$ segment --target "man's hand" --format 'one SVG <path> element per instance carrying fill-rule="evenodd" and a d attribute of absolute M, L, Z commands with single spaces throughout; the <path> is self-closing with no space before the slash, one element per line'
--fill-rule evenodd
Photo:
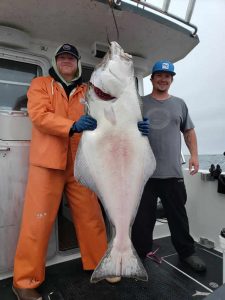
<path fill-rule="evenodd" d="M 139 121 L 137 124 L 138 128 L 142 135 L 147 136 L 148 136 L 150 128 L 150 124 L 148 118 L 144 118 L 143 121 Z"/>
<path fill-rule="evenodd" d="M 189 160 L 189 169 L 190 175 L 194 175 L 198 172 L 199 168 L 199 164 L 198 157 L 191 156 Z"/>
<path fill-rule="evenodd" d="M 197 139 L 194 128 L 193 128 L 186 130 L 183 135 L 184 135 L 184 139 L 187 146 L 190 152 L 191 156 L 189 160 L 189 169 L 190 175 L 194 175 L 198 172 L 199 168 L 198 154 L 197 145 Z"/>
<path fill-rule="evenodd" d="M 68 135 L 72 136 L 75 133 L 79 133 L 84 131 L 87 130 L 95 130 L 97 126 L 97 122 L 96 119 L 95 119 L 89 115 L 84 115 L 80 117 L 80 119 L 73 124 L 70 130 L 70 134 Z"/>

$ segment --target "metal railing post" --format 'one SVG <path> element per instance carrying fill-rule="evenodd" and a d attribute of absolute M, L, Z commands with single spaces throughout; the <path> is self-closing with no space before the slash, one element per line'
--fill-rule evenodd
<path fill-rule="evenodd" d="M 196 1 L 197 0 L 189 0 L 188 6 L 186 12 L 185 21 L 189 23 L 191 19 L 194 9 Z"/>
<path fill-rule="evenodd" d="M 171 0 L 164 0 L 163 4 L 162 9 L 164 12 L 168 12 Z"/>

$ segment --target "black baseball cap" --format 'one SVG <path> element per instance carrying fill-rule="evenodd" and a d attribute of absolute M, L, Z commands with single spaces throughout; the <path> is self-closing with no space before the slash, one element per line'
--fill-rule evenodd
<path fill-rule="evenodd" d="M 70 44 L 66 43 L 67 44 L 63 44 L 59 49 L 56 54 L 56 57 L 61 54 L 66 53 L 68 53 L 72 55 L 78 60 L 81 58 L 78 51 L 75 46 L 74 46 Z"/>

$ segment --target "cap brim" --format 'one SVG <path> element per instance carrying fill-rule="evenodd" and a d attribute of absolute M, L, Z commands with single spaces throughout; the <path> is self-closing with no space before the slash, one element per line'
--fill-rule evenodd
<path fill-rule="evenodd" d="M 153 72 L 152 75 L 158 73 L 168 73 L 172 75 L 172 76 L 176 75 L 176 73 L 171 71 L 161 70 L 157 70 Z"/>
<path fill-rule="evenodd" d="M 69 51 L 65 51 L 67 50 L 63 51 L 62 51 L 56 54 L 55 57 L 57 57 L 57 56 L 65 53 L 69 54 L 73 56 L 78 60 L 82 57 L 76 55 L 73 53 Z"/>

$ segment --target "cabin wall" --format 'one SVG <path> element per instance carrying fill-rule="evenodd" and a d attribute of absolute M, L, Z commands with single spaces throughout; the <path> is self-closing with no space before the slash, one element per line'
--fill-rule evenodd
<path fill-rule="evenodd" d="M 28 172 L 30 142 L 31 136 L 31 124 L 27 112 L 26 104 L 27 100 L 26 93 L 32 78 L 42 74 L 47 74 L 50 64 L 47 56 L 35 55 L 26 50 L 23 51 L 5 47 L 0 47 L 0 171 L 0 265 L 0 277 L 12 271 L 13 267 L 15 253 L 19 232 Z M 47 255 L 47 259 L 54 257 L 57 252 L 58 247 L 57 242 L 57 223 L 55 223 L 49 243 Z"/>
<path fill-rule="evenodd" d="M 188 198 L 186 206 L 189 219 L 190 230 L 193 237 L 197 242 L 201 238 L 205 238 L 211 241 L 213 241 L 217 250 L 220 250 L 219 236 L 221 229 L 225 227 L 225 194 L 221 194 L 217 192 L 218 180 L 212 181 L 206 181 L 201 178 L 204 177 L 200 172 L 194 176 L 190 176 L 186 169 L 184 172 L 184 178 L 186 186 Z"/>

